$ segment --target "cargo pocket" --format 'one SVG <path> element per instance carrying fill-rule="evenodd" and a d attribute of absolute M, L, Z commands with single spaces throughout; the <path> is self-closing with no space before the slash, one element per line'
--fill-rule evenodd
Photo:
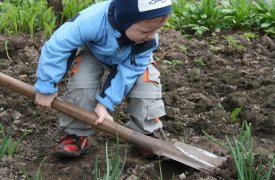
<path fill-rule="evenodd" d="M 164 104 L 162 100 L 163 99 L 158 99 L 154 100 L 154 102 L 150 103 L 147 108 L 147 116 L 146 120 L 157 120 L 155 119 L 163 116 L 166 114 L 165 111 Z"/>
<path fill-rule="evenodd" d="M 154 64 L 150 64 L 147 68 L 145 72 L 144 73 L 144 81 L 147 82 L 154 82 L 158 84 L 160 84 L 160 72 L 159 72 Z"/>

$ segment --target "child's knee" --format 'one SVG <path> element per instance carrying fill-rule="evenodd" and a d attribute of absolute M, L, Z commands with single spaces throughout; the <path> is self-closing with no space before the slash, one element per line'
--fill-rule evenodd
<path fill-rule="evenodd" d="M 150 120 L 159 121 L 159 118 L 165 115 L 165 109 L 163 101 L 160 98 L 156 99 L 151 99 L 145 98 L 147 99 L 132 98 L 128 98 L 128 103 L 127 108 L 128 106 L 128 112 L 130 115 L 131 116 L 140 121 L 148 121 Z"/>

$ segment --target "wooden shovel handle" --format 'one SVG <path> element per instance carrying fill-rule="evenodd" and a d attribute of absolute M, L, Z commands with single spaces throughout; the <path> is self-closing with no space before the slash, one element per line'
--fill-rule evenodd
<path fill-rule="evenodd" d="M 206 172 L 210 172 L 224 161 L 226 161 L 222 158 L 215 158 L 208 152 L 206 153 L 196 148 L 189 145 L 181 145 L 182 149 L 178 147 L 172 145 L 159 139 L 153 138 L 132 130 L 113 122 L 106 120 L 100 125 L 95 126 L 95 121 L 98 117 L 93 113 L 85 110 L 77 106 L 64 101 L 57 97 L 52 103 L 52 107 L 57 110 L 75 118 L 92 126 L 96 128 L 109 133 L 115 136 L 117 131 L 119 137 L 129 142 L 131 142 L 149 150 L 160 156 L 165 156 L 169 158 L 180 162 L 188 165 L 197 169 L 202 170 Z M 23 82 L 6 75 L 0 72 L 0 85 L 7 87 L 7 88 L 35 100 L 36 93 L 33 87 Z M 208 154 L 209 154 L 205 160 L 207 161 L 203 161 L 196 157 L 200 157 Z"/>
<path fill-rule="evenodd" d="M 109 133 L 113 135 L 116 135 L 116 131 L 118 131 L 118 136 L 123 139 L 127 141 L 133 141 L 129 138 L 133 132 L 132 130 L 121 125 L 117 123 L 106 120 L 101 124 L 96 126 L 95 123 L 97 116 L 96 114 L 83 109 L 78 106 L 74 105 L 63 100 L 57 97 L 53 100 L 51 107 L 52 105 L 52 108 L 73 117 L 94 127 L 101 130 Z M 36 91 L 34 90 L 33 86 L 27 84 L 21 81 L 0 72 L 0 84 L 15 92 L 30 98 L 34 100 L 36 95 Z"/>

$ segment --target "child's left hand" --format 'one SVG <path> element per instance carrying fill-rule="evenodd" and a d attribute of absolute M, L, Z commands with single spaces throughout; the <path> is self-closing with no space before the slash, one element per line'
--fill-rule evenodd
<path fill-rule="evenodd" d="M 98 118 L 95 123 L 95 125 L 97 125 L 103 123 L 104 120 L 107 119 L 111 121 L 113 121 L 113 117 L 109 114 L 107 110 L 102 104 L 98 103 L 94 110 L 95 113 L 97 114 Z"/>

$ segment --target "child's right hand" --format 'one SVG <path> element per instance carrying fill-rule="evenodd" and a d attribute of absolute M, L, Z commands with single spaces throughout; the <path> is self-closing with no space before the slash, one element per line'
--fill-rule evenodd
<path fill-rule="evenodd" d="M 42 107 L 45 111 L 46 109 L 46 111 L 51 109 L 51 104 L 54 99 L 57 95 L 57 92 L 52 94 L 42 94 L 37 92 L 36 95 L 35 100 L 35 104 L 36 104 L 40 107 Z"/>
<path fill-rule="evenodd" d="M 111 121 L 113 121 L 113 117 L 109 114 L 107 110 L 102 104 L 98 103 L 94 110 L 95 113 L 97 114 L 98 118 L 95 122 L 95 126 L 96 125 L 103 123 L 104 120 L 107 119 Z"/>

